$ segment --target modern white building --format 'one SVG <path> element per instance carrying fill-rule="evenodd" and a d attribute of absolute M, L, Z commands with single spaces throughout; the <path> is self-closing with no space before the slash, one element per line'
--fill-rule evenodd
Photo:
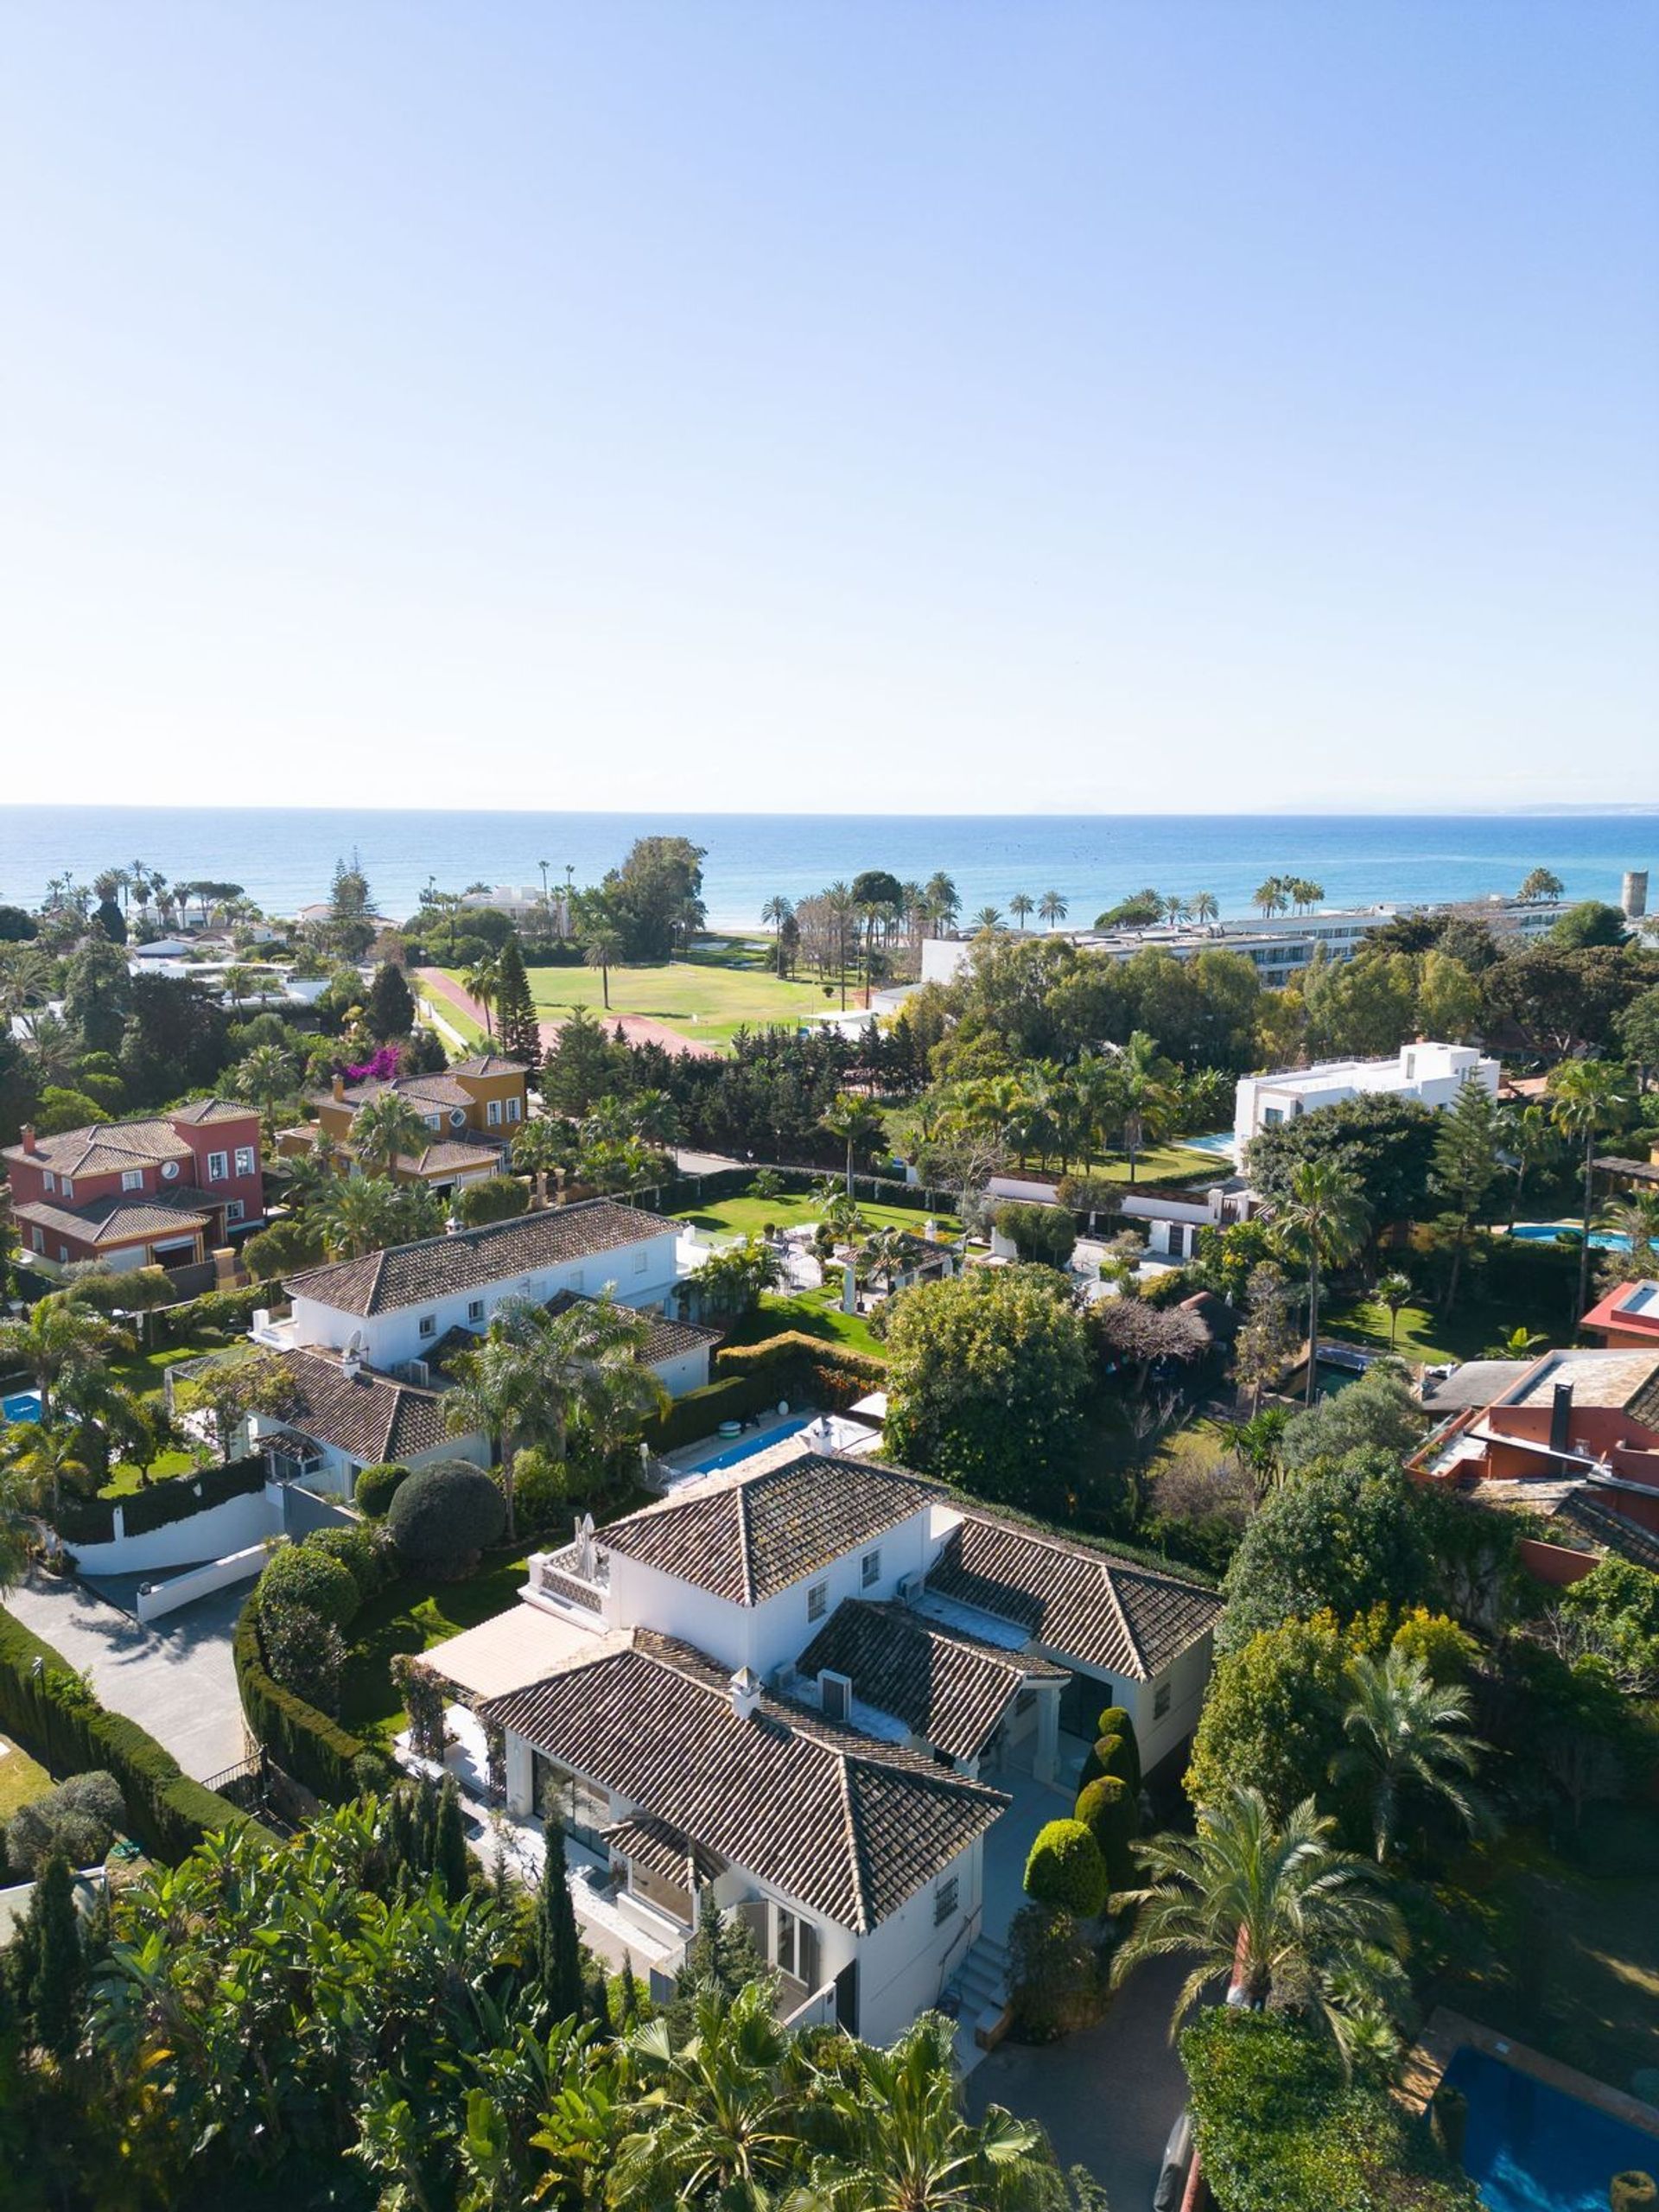
<path fill-rule="evenodd" d="M 905 1471 L 821 1446 L 809 1431 L 689 1486 L 555 1554 L 534 1554 L 518 1608 L 434 1649 L 423 1662 L 444 1682 L 474 1693 L 478 1719 L 503 1736 L 509 1815 L 555 1817 L 595 1860 L 636 1955 L 670 1973 L 692 1934 L 702 1885 L 747 1926 L 786 1982 L 787 2002 L 884 2041 L 949 1988 L 976 2008 L 1019 1895 L 1019 1872 L 1039 1824 L 1068 1812 L 1077 1766 L 1108 1704 L 1129 1710 L 1148 1770 L 1179 1750 L 1197 1723 L 1221 1600 L 1203 1586 L 964 1506 L 948 1491 Z"/>
<path fill-rule="evenodd" d="M 1500 1062 L 1482 1056 L 1473 1046 L 1426 1041 L 1404 1045 L 1394 1058 L 1338 1060 L 1241 1078 L 1236 1084 L 1234 1139 L 1235 1159 L 1242 1167 L 1247 1146 L 1256 1135 L 1314 1110 L 1363 1095 L 1389 1095 L 1416 1099 L 1435 1110 L 1453 1104 L 1465 1082 L 1474 1081 L 1495 1098 L 1502 1074 Z"/>

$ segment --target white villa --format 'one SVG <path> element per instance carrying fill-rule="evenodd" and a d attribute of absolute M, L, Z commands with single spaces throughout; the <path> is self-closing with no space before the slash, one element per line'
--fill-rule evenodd
<path fill-rule="evenodd" d="M 674 1397 L 707 1384 L 716 1332 L 673 1319 L 675 1288 L 680 1274 L 676 1224 L 631 1205 L 598 1198 L 325 1265 L 289 1279 L 292 1313 L 278 1319 L 264 1309 L 253 1314 L 252 1340 L 285 1360 L 300 1387 L 300 1408 L 284 1421 L 255 1414 L 249 1423 L 251 1441 L 271 1438 L 309 1484 L 349 1496 L 363 1467 L 389 1459 L 414 1467 L 446 1457 L 486 1458 L 485 1439 L 449 1436 L 445 1428 L 440 1360 L 484 1333 L 500 1305 L 514 1298 L 554 1306 L 613 1287 L 618 1301 L 646 1313 L 652 1325 L 643 1356 Z"/>
<path fill-rule="evenodd" d="M 1394 1058 L 1341 1060 L 1240 1078 L 1236 1088 L 1234 1154 L 1242 1167 L 1247 1144 L 1260 1132 L 1312 1111 L 1365 1094 L 1386 1094 L 1414 1098 L 1437 1110 L 1454 1103 L 1465 1081 L 1476 1081 L 1494 1098 L 1501 1079 L 1501 1065 L 1468 1046 L 1421 1041 L 1403 1046 Z"/>
<path fill-rule="evenodd" d="M 784 1978 L 785 2008 L 884 2041 L 942 1997 L 969 2029 L 1001 2003 L 1002 1948 L 1030 1843 L 1041 1821 L 1069 1813 L 1077 1771 L 1102 1709 L 1120 1703 L 1133 1715 L 1147 1770 L 1177 1751 L 1194 1728 L 1221 1600 L 1202 1586 L 980 1510 L 912 1473 L 830 1448 L 809 1432 L 763 1450 L 552 1554 L 532 1556 L 518 1606 L 431 1650 L 422 1662 L 477 1715 L 453 1712 L 458 1735 L 482 1726 L 504 1738 L 507 1815 L 523 1825 L 553 1815 L 567 1831 L 578 1910 L 661 1975 L 672 1974 L 693 1931 L 702 1885 L 747 1925 Z"/>

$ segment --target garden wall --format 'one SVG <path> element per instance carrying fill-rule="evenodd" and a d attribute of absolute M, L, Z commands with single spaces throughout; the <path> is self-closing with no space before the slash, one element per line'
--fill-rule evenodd
<path fill-rule="evenodd" d="M 266 1485 L 262 1479 L 258 1489 L 217 1504 L 206 1503 L 193 1513 L 153 1532 L 129 1533 L 124 1525 L 123 1501 L 115 1505 L 114 1534 L 109 1542 L 76 1543 L 71 1548 L 81 1573 L 93 1576 L 161 1571 L 216 1560 L 280 1537 L 283 1531 L 283 1492 L 278 1485 Z"/>
<path fill-rule="evenodd" d="M 169 1579 L 159 1585 L 141 1585 L 136 1599 L 138 1618 L 147 1623 L 198 1599 L 253 1578 L 262 1572 L 270 1554 L 263 1541 Z"/>
<path fill-rule="evenodd" d="M 118 1499 L 65 1497 L 58 1525 L 59 1536 L 77 1554 L 138 1538 L 196 1517 L 230 1501 L 249 1498 L 264 1491 L 270 1470 L 264 1455 L 256 1454 L 230 1463 L 168 1478 Z M 140 1570 L 148 1566 L 190 1561 L 205 1556 L 201 1548 L 132 1556 L 110 1564 L 111 1571 Z M 252 1539 L 245 1536 L 219 1548 L 233 1548 Z M 200 1531 L 188 1541 L 199 1546 Z"/>

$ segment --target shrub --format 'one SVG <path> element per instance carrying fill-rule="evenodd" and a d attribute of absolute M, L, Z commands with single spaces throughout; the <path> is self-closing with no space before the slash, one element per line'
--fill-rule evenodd
<path fill-rule="evenodd" d="M 124 1794 L 130 1830 L 150 1855 L 171 1862 L 183 1857 L 206 1834 L 227 1827 L 248 1827 L 263 1838 L 269 1834 L 223 1799 L 184 1776 L 169 1753 L 134 1721 L 106 1712 L 56 1650 L 0 1609 L 0 1726 L 41 1764 L 61 1771 L 98 1769 L 111 1774 Z"/>
<path fill-rule="evenodd" d="M 1130 1847 L 1140 1827 L 1135 1799 L 1120 1777 L 1108 1774 L 1089 1782 L 1079 1793 L 1075 1815 L 1094 1838 L 1104 1864 L 1109 1889 L 1116 1892 L 1134 1886 L 1135 1869 Z"/>
<path fill-rule="evenodd" d="M 572 1498 L 569 1464 L 543 1446 L 524 1446 L 515 1453 L 512 1465 L 514 1506 L 517 1527 L 520 1535 L 544 1535 L 560 1525 Z"/>
<path fill-rule="evenodd" d="M 321 1529 L 305 1539 L 304 1548 L 320 1554 L 344 1567 L 354 1582 L 360 1604 L 378 1594 L 391 1579 L 392 1569 L 390 1549 L 382 1532 L 363 1528 L 338 1527 Z"/>
<path fill-rule="evenodd" d="M 268 1595 L 263 1598 L 257 1611 L 260 1644 L 271 1675 L 281 1686 L 330 1717 L 337 1716 L 346 1652 L 338 1625 L 306 1605 Z"/>
<path fill-rule="evenodd" d="M 1083 1918 L 1093 1918 L 1103 1908 L 1108 1885 L 1106 1867 L 1099 1847 L 1089 1828 L 1078 1819 L 1060 1819 L 1047 1822 L 1037 1834 L 1027 1859 L 1024 1879 L 1025 1892 L 1037 1903 L 1059 1907 Z"/>
<path fill-rule="evenodd" d="M 35 1876 L 54 1853 L 75 1868 L 88 1866 L 103 1861 L 114 1835 L 125 1820 L 125 1807 L 120 1787 L 110 1772 L 95 1770 L 74 1776 L 19 1809 L 5 1826 L 6 1858 L 13 1867 Z"/>
<path fill-rule="evenodd" d="M 1012 1202 L 997 1206 L 992 1219 L 997 1230 L 1014 1244 L 1020 1260 L 1064 1269 L 1069 1263 L 1077 1239 L 1077 1225 L 1071 1211 L 1064 1206 Z"/>
<path fill-rule="evenodd" d="M 362 1513 L 370 1518 L 378 1519 L 385 1516 L 397 1490 L 408 1478 L 409 1469 L 395 1463 L 377 1463 L 364 1469 L 357 1478 L 353 1502 Z"/>
<path fill-rule="evenodd" d="M 251 1732 L 284 1771 L 322 1798 L 346 1802 L 359 1794 L 355 1766 L 372 1748 L 277 1681 L 267 1668 L 260 1646 L 257 1608 L 248 1605 L 238 1618 L 233 1638 L 232 1657 L 244 1714 Z"/>
<path fill-rule="evenodd" d="M 497 1175 L 466 1186 L 454 1195 L 453 1211 L 465 1227 L 476 1227 L 499 1222 L 525 1212 L 529 1196 L 526 1185 L 512 1176 Z"/>
<path fill-rule="evenodd" d="M 270 1621 L 279 1605 L 304 1610 L 339 1630 L 347 1627 L 358 1611 L 362 1597 L 353 1574 L 341 1560 L 330 1555 L 310 1540 L 283 1548 L 274 1554 L 261 1574 L 256 1592 L 263 1624 Z"/>
<path fill-rule="evenodd" d="M 1103 1709 L 1098 1719 L 1096 1738 L 1080 1781 L 1084 1784 L 1102 1775 L 1116 1776 L 1123 1781 L 1133 1796 L 1138 1798 L 1142 1784 L 1142 1770 L 1134 1724 L 1126 1708 L 1114 1705 Z"/>
<path fill-rule="evenodd" d="M 1074 1916 L 1065 1910 L 1033 1903 L 1020 1909 L 1011 1923 L 1008 1937 L 1009 1977 L 1014 2032 L 1024 2041 L 1044 2044 L 1090 2024 L 1101 2008 L 1101 1974 L 1097 1954 Z"/>
<path fill-rule="evenodd" d="M 387 1522 L 401 1560 L 412 1571 L 443 1580 L 461 1580 L 474 1570 L 482 1552 L 500 1541 L 505 1527 L 505 1506 L 502 1492 L 486 1473 L 467 1461 L 457 1459 L 440 1462 L 414 1472 L 395 1493 Z"/>

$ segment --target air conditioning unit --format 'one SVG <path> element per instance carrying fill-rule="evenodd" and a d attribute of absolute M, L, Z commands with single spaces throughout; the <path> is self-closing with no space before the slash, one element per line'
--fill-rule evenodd
<path fill-rule="evenodd" d="M 417 1357 L 407 1363 L 407 1379 L 411 1385 L 423 1388 L 429 1387 L 430 1379 L 429 1363 Z"/>
<path fill-rule="evenodd" d="M 896 1596 L 900 1604 L 912 1604 L 919 1596 L 924 1586 L 925 1579 L 921 1574 L 913 1573 L 899 1577 L 896 1587 Z"/>

